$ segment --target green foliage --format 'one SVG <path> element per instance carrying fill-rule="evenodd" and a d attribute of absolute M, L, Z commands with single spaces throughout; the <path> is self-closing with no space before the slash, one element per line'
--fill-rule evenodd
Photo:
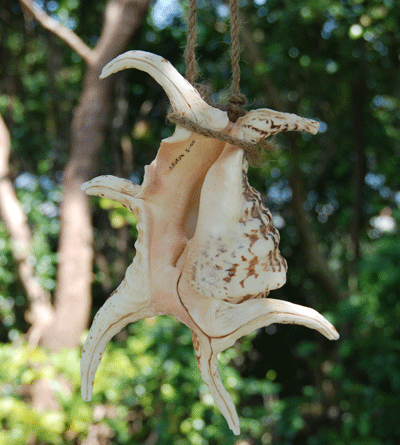
<path fill-rule="evenodd" d="M 335 345 L 300 327 L 272 326 L 242 340 L 220 356 L 222 377 L 238 408 L 243 439 L 255 444 L 348 445 L 393 445 L 400 442 L 400 392 L 399 333 L 400 244 L 398 240 L 400 217 L 400 101 L 398 85 L 400 42 L 400 3 L 393 0 L 306 0 L 289 2 L 280 0 L 240 0 L 241 10 L 250 38 L 260 55 L 254 63 L 248 50 L 243 52 L 241 89 L 249 99 L 249 108 L 275 107 L 270 82 L 289 111 L 321 120 L 321 131 L 317 136 L 299 135 L 296 139 L 297 151 L 290 150 L 289 136 L 277 138 L 278 148 L 266 155 L 267 162 L 249 171 L 250 182 L 262 192 L 281 234 L 281 249 L 289 265 L 286 287 L 270 295 L 321 310 L 337 327 L 342 337 Z M 0 444 L 78 444 L 92 431 L 98 431 L 105 443 L 205 444 L 237 444 L 198 374 L 189 331 L 168 317 L 147 320 L 128 327 L 108 347 L 97 374 L 93 402 L 84 404 L 79 393 L 79 350 L 54 354 L 25 347 L 21 336 L 29 329 L 24 317 L 28 305 L 12 256 L 7 230 L 0 221 L 0 341 Z M 34 265 L 43 285 L 52 293 L 55 287 L 62 175 L 68 156 L 71 117 L 82 87 L 85 63 L 63 42 L 34 23 L 26 25 L 18 2 L 13 0 L 0 7 L 0 111 L 12 135 L 11 177 L 33 233 Z M 152 161 L 161 139 L 170 135 L 173 127 L 165 124 L 167 108 L 165 95 L 149 76 L 134 70 L 122 73 L 114 90 L 115 108 L 111 111 L 109 134 L 98 173 L 131 176 L 137 183 L 142 179 L 144 166 Z M 96 251 L 93 309 L 94 314 L 121 279 L 133 255 L 137 219 L 121 207 L 103 198 L 93 201 Z M 227 101 L 230 78 L 229 19 L 224 1 L 199 1 L 197 54 L 203 79 L 212 84 L 214 101 Z M 182 72 L 187 2 L 180 1 L 173 15 L 147 15 L 140 37 L 126 48 L 147 50 L 165 56 Z M 69 25 L 89 46 L 95 43 L 101 31 L 105 1 L 58 0 L 41 2 L 57 19 Z M 305 216 L 315 236 L 314 249 L 327 259 L 328 272 L 337 279 L 344 298 L 329 293 L 306 259 L 302 236 L 293 212 L 293 193 L 290 178 L 295 166 L 299 168 L 303 183 Z M 32 409 L 30 389 L 41 377 L 53 387 L 60 408 L 44 413 Z M 378 228 L 375 217 L 387 215 L 395 225 L 393 231 Z M 125 165 L 124 150 L 132 146 L 134 164 Z M 362 175 L 361 191 L 355 188 L 356 172 Z M 130 103 L 123 117 L 118 103 Z M 360 253 L 355 252 L 353 237 L 359 238 Z M 356 197 L 361 197 L 361 206 L 356 209 Z"/>
<path fill-rule="evenodd" d="M 79 353 L 77 349 L 64 351 L 56 354 L 37 349 L 33 350 L 26 346 L 4 345 L 0 350 L 0 422 L 2 429 L 0 436 L 0 444 L 20 445 L 36 441 L 53 445 L 73 443 L 84 438 L 92 425 L 100 429 L 116 444 L 131 444 L 133 436 L 136 443 L 141 443 L 154 430 L 160 443 L 219 444 L 233 444 L 234 440 L 224 419 L 215 406 L 207 388 L 200 378 L 191 341 L 191 334 L 188 329 L 168 316 L 142 321 L 130 326 L 119 337 L 128 335 L 126 339 L 112 343 L 107 349 L 96 376 L 93 402 L 83 403 L 80 392 Z M 238 372 L 226 365 L 240 355 L 250 345 L 246 342 L 226 352 L 220 356 L 222 378 L 237 404 L 243 407 L 242 433 L 258 439 L 264 432 L 261 424 L 274 425 L 279 417 L 280 408 L 272 404 L 270 409 L 251 407 L 251 397 L 263 395 L 269 397 L 278 393 L 278 385 L 267 380 L 258 380 L 251 377 L 242 379 Z M 58 408 L 44 413 L 33 409 L 27 396 L 29 387 L 44 379 L 53 389 Z"/>

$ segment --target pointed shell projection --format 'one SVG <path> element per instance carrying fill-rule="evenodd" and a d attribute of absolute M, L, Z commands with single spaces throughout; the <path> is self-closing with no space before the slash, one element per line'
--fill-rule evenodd
<path fill-rule="evenodd" d="M 274 323 L 294 323 L 315 329 L 331 340 L 339 338 L 335 328 L 315 310 L 284 301 L 266 298 L 269 292 L 285 284 L 287 265 L 279 250 L 279 235 L 272 223 L 271 215 L 257 191 L 248 184 L 247 163 L 242 149 L 218 139 L 204 136 L 177 125 L 174 134 L 161 142 L 156 159 L 146 168 L 143 183 L 139 186 L 120 178 L 102 176 L 85 183 L 82 187 L 88 194 L 110 198 L 120 203 L 138 217 L 138 238 L 135 245 L 136 255 L 122 282 L 96 315 L 82 351 L 81 369 L 82 395 L 85 401 L 91 401 L 95 374 L 106 346 L 110 339 L 129 323 L 155 315 L 171 315 L 191 329 L 200 372 L 222 414 L 235 434 L 240 434 L 239 419 L 234 405 L 219 376 L 217 354 L 234 344 L 237 339 L 261 327 Z M 230 135 L 247 143 L 254 143 L 274 133 L 288 131 L 306 131 L 315 135 L 318 129 L 318 122 L 293 115 L 266 109 L 252 110 L 234 123 L 230 122 L 225 112 L 207 105 L 195 89 L 163 58 L 146 52 L 130 51 L 116 58 L 105 67 L 101 78 L 126 68 L 136 68 L 147 72 L 157 80 L 169 97 L 174 113 L 188 118 L 201 125 Z"/>

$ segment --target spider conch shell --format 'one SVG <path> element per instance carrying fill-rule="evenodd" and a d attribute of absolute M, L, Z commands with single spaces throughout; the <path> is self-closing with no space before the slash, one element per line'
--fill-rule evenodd
<path fill-rule="evenodd" d="M 218 370 L 217 353 L 233 345 L 236 340 L 258 328 L 274 323 L 295 323 L 315 329 L 331 340 L 339 337 L 334 327 L 315 310 L 276 299 L 265 298 L 271 290 L 281 287 L 285 283 L 287 265 L 279 250 L 279 233 L 273 226 L 270 212 L 263 204 L 259 193 L 249 185 L 247 178 L 247 162 L 242 149 L 214 138 L 204 136 L 177 125 L 174 134 L 162 142 L 155 160 L 146 168 L 142 186 L 111 176 L 102 176 L 85 183 L 82 188 L 87 194 L 107 197 L 121 203 L 138 217 L 138 238 L 135 245 L 136 255 L 122 282 L 96 315 L 83 348 L 81 366 L 82 392 L 84 400 L 91 400 L 95 374 L 105 348 L 110 339 L 129 323 L 147 317 L 164 314 L 171 315 L 191 329 L 200 372 L 217 405 L 235 434 L 240 434 L 239 420 L 233 401 L 221 382 Z M 130 51 L 116 58 L 105 67 L 101 78 L 126 68 L 135 68 L 148 72 L 165 90 L 171 102 L 173 112 L 206 127 L 222 132 L 246 142 L 255 143 L 272 134 L 283 131 L 306 131 L 315 135 L 318 129 L 318 122 L 289 114 L 263 109 L 251 111 L 234 123 L 230 122 L 226 113 L 205 103 L 196 90 L 164 59 L 156 55 L 139 51 Z"/>

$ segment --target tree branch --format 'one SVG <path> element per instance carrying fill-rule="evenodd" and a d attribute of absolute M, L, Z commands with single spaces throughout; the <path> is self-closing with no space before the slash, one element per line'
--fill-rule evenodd
<path fill-rule="evenodd" d="M 132 36 L 140 30 L 144 15 L 148 8 L 151 0 L 123 0 L 113 1 L 109 0 L 107 3 L 104 15 L 104 21 L 102 30 L 93 52 L 93 57 L 96 64 L 102 67 L 116 56 L 120 54 L 122 48 L 124 48 Z"/>
<path fill-rule="evenodd" d="M 9 178 L 9 158 L 11 146 L 10 135 L 7 126 L 0 115 L 0 210 L 2 218 L 8 230 L 11 241 L 13 258 L 17 264 L 20 278 L 30 304 L 30 311 L 27 315 L 27 319 L 32 325 L 28 333 L 28 342 L 36 346 L 37 345 L 44 330 L 52 321 L 54 313 L 51 303 L 50 293 L 45 290 L 40 284 L 39 280 L 35 273 L 32 260 L 33 256 L 31 250 L 31 234 L 26 215 L 24 214 Z"/>
<path fill-rule="evenodd" d="M 67 27 L 56 21 L 30 0 L 20 0 L 21 5 L 29 10 L 30 12 L 43 27 L 56 35 L 62 40 L 74 51 L 78 54 L 88 63 L 90 63 L 92 59 L 92 50 L 80 37 Z"/>

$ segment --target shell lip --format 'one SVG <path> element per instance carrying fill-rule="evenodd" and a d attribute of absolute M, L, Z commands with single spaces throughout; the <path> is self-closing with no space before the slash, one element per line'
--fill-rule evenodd
<path fill-rule="evenodd" d="M 82 184 L 80 188 L 84 192 L 89 195 L 98 195 L 102 192 L 116 192 L 119 194 L 129 197 L 135 197 L 141 191 L 141 186 L 126 179 L 122 179 L 109 175 L 104 175 L 95 178 Z"/>

